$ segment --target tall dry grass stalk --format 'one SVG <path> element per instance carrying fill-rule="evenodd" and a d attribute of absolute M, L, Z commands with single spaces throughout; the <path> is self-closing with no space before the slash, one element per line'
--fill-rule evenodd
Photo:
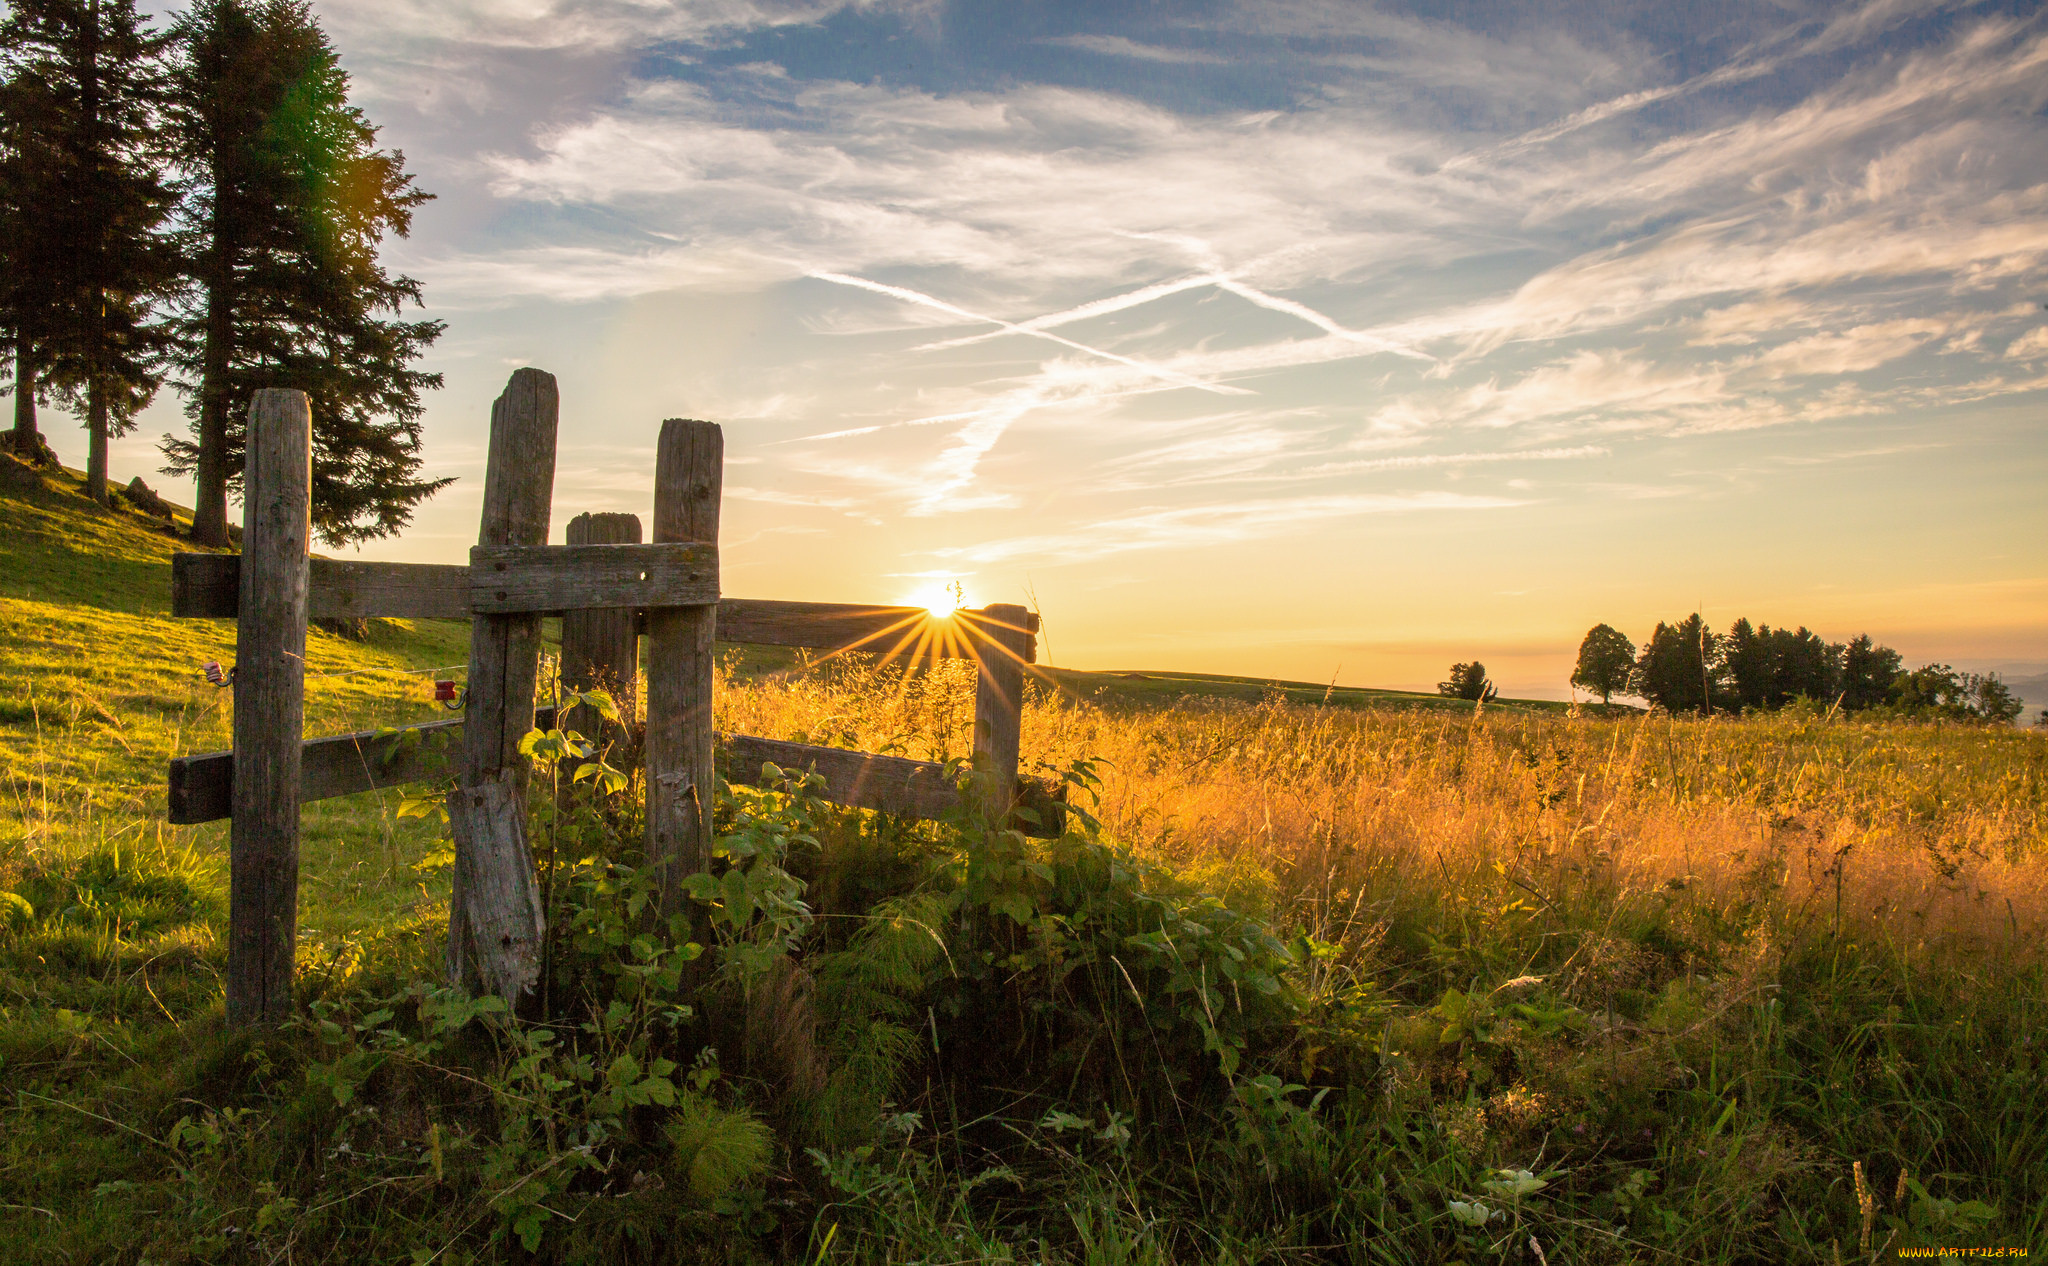
<path fill-rule="evenodd" d="M 1864 724 L 1805 710 L 1758 718 L 1590 718 L 1496 707 L 1477 715 L 1188 700 L 1165 708 L 1099 704 L 1036 689 L 1023 718 L 1024 761 L 1056 766 L 1083 756 L 1104 761 L 1101 817 L 1112 838 L 1246 905 L 1358 949 L 1402 941 L 1418 928 L 1462 928 L 1462 943 L 1528 946 L 1572 928 L 1578 969 L 1595 969 L 1601 939 L 1585 932 L 1658 920 L 1699 942 L 1785 943 L 1823 933 L 1881 943 L 1904 956 L 1992 953 L 2037 958 L 2048 917 L 2048 742 L 2036 733 L 1951 725 Z M 923 757 L 959 754 L 967 746 L 973 679 L 965 665 L 924 677 L 842 660 L 759 681 L 722 681 L 720 728 Z"/>

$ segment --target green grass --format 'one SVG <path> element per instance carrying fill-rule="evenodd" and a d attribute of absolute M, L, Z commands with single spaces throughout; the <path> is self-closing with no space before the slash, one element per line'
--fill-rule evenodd
<path fill-rule="evenodd" d="M 136 511 L 96 507 L 68 471 L 0 489 L 8 531 L 0 537 L 0 833 L 0 884 L 11 868 L 117 848 L 149 857 L 176 857 L 210 887 L 225 890 L 225 823 L 175 830 L 162 824 L 169 758 L 229 747 L 227 692 L 207 685 L 200 669 L 207 660 L 234 663 L 235 622 L 169 618 L 170 557 L 189 547 Z M 401 916 L 421 898 L 411 865 L 434 846 L 431 833 L 415 821 L 394 819 L 395 797 L 376 793 L 307 806 L 302 844 L 301 927 L 317 938 L 339 938 Z M 426 669 L 467 663 L 468 627 L 454 622 L 372 621 L 368 639 L 358 643 L 315 629 L 308 632 L 306 726 L 311 735 L 433 719 Z"/>
<path fill-rule="evenodd" d="M 1750 721 L 1573 715 L 1552 704 L 1469 705 L 1423 695 L 1174 673 L 1053 675 L 1024 718 L 1027 758 L 1098 759 L 1104 841 L 1022 842 L 825 810 L 804 822 L 774 798 L 721 804 L 740 875 L 784 921 L 715 943 L 721 974 L 701 989 L 629 905 L 634 884 L 583 858 L 631 859 L 639 827 L 631 804 L 536 817 L 559 933 L 545 1022 L 436 1022 L 460 1003 L 435 993 L 446 896 L 435 829 L 371 794 L 306 807 L 301 865 L 300 1025 L 270 1036 L 229 1033 L 221 1023 L 225 825 L 164 825 L 164 762 L 226 745 L 226 695 L 200 680 L 200 662 L 233 659 L 233 623 L 167 618 L 170 537 L 136 514 L 91 507 L 69 474 L 0 482 L 0 892 L 0 1049 L 0 1262 L 1538 1262 L 1870 1262 L 1912 1245 L 2048 1249 L 2048 742 L 2035 733 L 1856 722 L 1808 712 Z M 750 647 L 725 657 L 720 725 L 926 755 L 958 754 L 971 712 L 971 672 L 901 678 L 873 665 Z M 384 621 L 365 642 L 309 636 L 308 732 L 436 718 L 418 671 L 466 659 L 466 626 Z M 1502 1171 L 1530 1170 L 1544 1185 L 1514 1196 Z M 800 883 L 811 917 L 772 904 Z"/>

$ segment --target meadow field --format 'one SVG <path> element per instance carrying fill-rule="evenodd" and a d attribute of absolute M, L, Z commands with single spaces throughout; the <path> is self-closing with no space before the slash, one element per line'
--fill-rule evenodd
<path fill-rule="evenodd" d="M 1118 674 L 1048 673 L 1030 689 L 1022 750 L 1076 807 L 1061 839 L 1037 842 L 973 818 L 915 824 L 819 803 L 800 780 L 720 798 L 723 869 L 693 921 L 651 918 L 633 795 L 565 786 L 535 796 L 533 831 L 553 928 L 545 997 L 518 1018 L 442 986 L 447 850 L 431 808 L 390 791 L 308 805 L 301 872 L 301 1017 L 277 1034 L 229 1032 L 221 1019 L 226 825 L 164 825 L 164 761 L 226 745 L 226 702 L 197 665 L 232 658 L 232 623 L 167 619 L 170 537 L 130 511 L 96 511 L 59 475 L 0 488 L 0 1143 L 0 1262 L 345 1262 L 1873 1262 L 1944 1249 L 2048 1253 L 2048 735 L 2002 727 L 1857 722 L 1818 707 L 1712 720 Z M 719 729 L 943 760 L 968 748 L 973 673 L 731 651 L 719 678 Z M 383 621 L 363 640 L 309 638 L 308 733 L 430 720 L 430 670 L 465 661 L 465 625 Z"/>

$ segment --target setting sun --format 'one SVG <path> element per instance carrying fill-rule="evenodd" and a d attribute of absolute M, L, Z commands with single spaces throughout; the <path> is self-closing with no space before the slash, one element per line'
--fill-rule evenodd
<path fill-rule="evenodd" d="M 931 578 L 903 598 L 904 605 L 924 607 L 936 618 L 949 618 L 953 612 L 968 605 L 962 582 L 957 579 L 942 581 Z"/>

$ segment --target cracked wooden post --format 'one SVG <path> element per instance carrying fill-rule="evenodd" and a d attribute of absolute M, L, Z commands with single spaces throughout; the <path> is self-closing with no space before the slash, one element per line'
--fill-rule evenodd
<path fill-rule="evenodd" d="M 611 695 L 621 715 L 621 725 L 614 726 L 585 711 L 574 714 L 570 722 L 602 749 L 610 747 L 609 764 L 619 765 L 635 716 L 638 666 L 637 613 L 624 607 L 567 611 L 562 615 L 560 676 L 564 689 L 582 691 L 600 689 Z M 626 513 L 585 513 L 570 521 L 566 531 L 567 545 L 640 544 L 644 536 L 638 516 Z"/>
<path fill-rule="evenodd" d="M 532 726 L 541 622 L 539 614 L 473 615 L 461 772 L 447 803 L 456 852 L 450 910 L 448 968 L 451 981 L 469 988 L 484 987 L 515 1005 L 538 978 L 545 920 L 525 832 L 525 760 L 517 748 Z M 548 536 L 557 435 L 558 393 L 553 375 L 526 367 L 515 372 L 493 407 L 479 546 L 545 546 Z"/>
<path fill-rule="evenodd" d="M 710 867 L 712 801 L 715 782 L 712 702 L 716 605 L 649 610 L 646 619 L 646 850 L 648 863 L 659 866 L 663 913 L 671 915 L 682 909 L 682 878 Z M 657 458 L 652 542 L 717 542 L 722 484 L 722 430 L 714 423 L 670 418 L 662 423 Z"/>
<path fill-rule="evenodd" d="M 992 802 L 987 806 L 994 823 L 1005 823 L 1018 798 L 1023 664 L 1032 657 L 1033 619 L 1026 607 L 998 604 L 958 614 L 966 620 L 973 635 L 977 668 L 973 753 L 975 769 L 987 776 Z"/>
<path fill-rule="evenodd" d="M 265 389 L 256 392 L 250 410 L 244 492 L 244 514 L 232 727 L 234 756 L 230 837 L 229 965 L 225 989 L 227 1019 L 233 1025 L 277 1024 L 291 1009 L 295 944 L 308 575 L 311 419 L 307 396 L 297 390 Z"/>

